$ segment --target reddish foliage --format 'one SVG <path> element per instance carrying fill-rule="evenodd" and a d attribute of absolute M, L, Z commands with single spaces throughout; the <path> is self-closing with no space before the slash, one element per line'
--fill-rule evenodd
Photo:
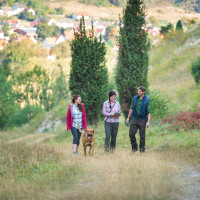
<path fill-rule="evenodd" d="M 195 111 L 191 112 L 192 111 L 180 111 L 176 116 L 171 114 L 172 115 L 169 115 L 161 121 L 165 124 L 165 123 L 169 123 L 170 124 L 169 129 L 174 130 L 174 129 L 177 130 L 181 129 L 185 130 L 198 129 L 200 126 L 200 107 L 196 107 Z"/>

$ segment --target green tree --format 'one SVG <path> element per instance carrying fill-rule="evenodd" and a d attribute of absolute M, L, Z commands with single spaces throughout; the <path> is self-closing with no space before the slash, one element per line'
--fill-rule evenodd
<path fill-rule="evenodd" d="M 56 35 L 59 35 L 60 33 L 60 28 L 56 26 L 50 26 L 46 24 L 41 24 L 37 25 L 37 33 L 39 38 L 45 39 L 47 37 L 52 37 Z"/>
<path fill-rule="evenodd" d="M 66 80 L 66 76 L 64 74 L 62 70 L 62 69 L 61 67 L 61 72 L 59 77 L 56 79 L 53 89 L 54 87 L 54 91 L 55 101 L 58 102 L 63 99 L 66 99 L 68 95 L 68 85 Z"/>
<path fill-rule="evenodd" d="M 26 12 L 22 12 L 20 13 L 18 18 L 21 19 L 23 19 L 29 21 L 33 21 L 35 18 L 35 16 L 31 13 L 27 11 Z"/>
<path fill-rule="evenodd" d="M 12 87 L 11 82 L 8 81 L 7 78 L 10 73 L 9 70 L 8 66 L 4 65 L 2 66 L 0 66 L 0 129 L 5 128 L 8 126 L 8 122 L 11 116 L 13 115 L 14 111 L 14 100 L 12 92 Z"/>
<path fill-rule="evenodd" d="M 107 91 L 108 81 L 108 73 L 107 69 L 105 65 L 106 61 L 105 59 L 106 51 L 105 43 L 103 42 L 101 37 L 97 39 L 94 35 L 93 27 L 89 34 L 87 32 L 86 34 L 84 18 L 80 19 L 80 31 L 75 33 L 75 39 L 71 43 L 71 52 L 72 58 L 70 75 L 69 86 L 72 95 L 76 94 L 80 94 L 85 105 L 87 117 L 88 122 L 97 126 L 99 118 L 102 112 L 102 105 L 106 98 L 108 90 Z"/>
<path fill-rule="evenodd" d="M 181 20 L 178 20 L 177 24 L 176 25 L 176 30 L 179 31 L 183 31 L 182 23 Z"/>
<path fill-rule="evenodd" d="M 19 104 L 22 103 L 33 105 L 39 105 L 43 107 L 46 111 L 48 111 L 53 107 L 54 103 L 54 98 L 50 81 L 49 77 L 46 71 L 47 70 L 42 70 L 41 67 L 36 65 L 33 70 L 21 73 L 13 78 L 13 85 L 15 85 L 15 99 Z"/>
<path fill-rule="evenodd" d="M 165 26 L 161 26 L 161 28 L 160 33 L 164 34 L 164 35 L 170 32 L 173 32 L 174 31 L 174 27 L 172 23 L 169 23 L 169 24 Z"/>
<path fill-rule="evenodd" d="M 2 28 L 3 31 L 5 36 L 9 36 L 10 25 L 7 23 L 6 22 Z"/>
<path fill-rule="evenodd" d="M 200 55 L 196 60 L 192 62 L 191 68 L 191 72 L 193 76 L 196 83 L 200 85 Z"/>
<path fill-rule="evenodd" d="M 145 6 L 143 0 L 128 0 L 123 16 L 120 20 L 119 40 L 118 40 L 120 48 L 119 49 L 118 61 L 116 69 L 116 73 L 115 78 L 116 82 L 123 113 L 127 116 L 131 104 L 132 96 L 137 94 L 137 90 L 138 86 L 143 86 L 147 88 L 148 86 L 147 78 L 149 57 L 148 55 L 149 45 L 149 41 L 147 38 L 147 34 L 144 29 L 145 19 Z"/>

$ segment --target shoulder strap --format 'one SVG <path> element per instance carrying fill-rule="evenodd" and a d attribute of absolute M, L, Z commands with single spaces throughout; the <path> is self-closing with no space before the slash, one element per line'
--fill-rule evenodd
<path fill-rule="evenodd" d="M 111 113 L 111 112 L 114 107 L 116 103 L 116 100 L 115 102 L 110 111 L 110 112 L 107 113 Z M 104 120 L 106 121 L 108 118 L 108 117 Z"/>

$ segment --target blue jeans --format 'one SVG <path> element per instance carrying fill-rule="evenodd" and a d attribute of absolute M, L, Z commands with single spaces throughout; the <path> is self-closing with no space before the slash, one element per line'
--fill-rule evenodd
<path fill-rule="evenodd" d="M 75 144 L 79 145 L 80 141 L 81 134 L 77 128 L 73 127 L 72 126 L 71 130 L 73 137 L 73 144 Z"/>

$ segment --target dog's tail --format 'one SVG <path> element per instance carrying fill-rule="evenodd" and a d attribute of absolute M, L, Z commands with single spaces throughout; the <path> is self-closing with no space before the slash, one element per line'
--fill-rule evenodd
<path fill-rule="evenodd" d="M 81 129 L 79 125 L 78 123 L 78 129 L 80 133 L 84 134 L 86 132 L 82 130 Z"/>

